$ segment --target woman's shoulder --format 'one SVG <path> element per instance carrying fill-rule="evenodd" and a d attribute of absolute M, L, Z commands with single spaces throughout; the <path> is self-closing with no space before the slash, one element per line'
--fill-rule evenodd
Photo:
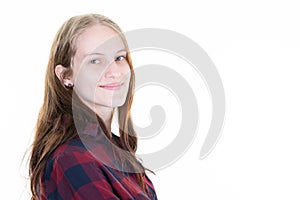
<path fill-rule="evenodd" d="M 86 163 L 91 163 L 96 165 L 99 167 L 112 162 L 112 158 L 113 154 L 108 147 L 109 146 L 104 144 L 93 140 L 89 139 L 82 138 L 78 136 L 73 139 L 70 140 L 61 145 L 55 150 L 50 158 L 50 163 L 56 163 L 62 165 L 73 163 L 72 165 Z"/>
<path fill-rule="evenodd" d="M 66 142 L 58 147 L 53 153 L 47 163 L 48 168 L 52 171 L 52 169 L 57 168 L 64 170 L 66 170 L 74 166 L 94 166 L 100 169 L 104 170 L 108 170 L 108 168 L 112 168 L 119 169 L 119 162 L 117 162 L 112 146 L 119 143 L 119 139 L 117 136 L 113 136 L 114 143 L 112 143 L 105 140 L 101 137 L 97 138 L 96 137 L 88 138 L 84 138 L 79 136 Z"/>
<path fill-rule="evenodd" d="M 82 153 L 85 153 L 87 150 L 82 142 L 79 137 L 75 137 L 74 139 L 69 140 L 66 142 L 62 144 L 54 151 L 53 155 L 54 157 L 57 156 L 64 154 Z"/>
<path fill-rule="evenodd" d="M 55 150 L 50 158 L 50 163 L 62 165 L 74 165 L 86 162 L 94 162 L 95 160 L 94 158 L 87 149 L 86 147 L 79 138 L 75 138 L 68 141 L 61 145 Z"/>

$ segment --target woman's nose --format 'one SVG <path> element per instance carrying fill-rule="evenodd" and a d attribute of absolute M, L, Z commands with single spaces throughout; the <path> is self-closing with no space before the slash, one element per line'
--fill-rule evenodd
<path fill-rule="evenodd" d="M 108 67 L 105 73 L 105 78 L 116 79 L 118 79 L 123 74 L 121 69 L 120 66 L 119 67 L 115 61 L 113 61 Z"/>

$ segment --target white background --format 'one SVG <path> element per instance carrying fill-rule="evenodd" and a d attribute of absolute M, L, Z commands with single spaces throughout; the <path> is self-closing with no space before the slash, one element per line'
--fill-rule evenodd
<path fill-rule="evenodd" d="M 0 132 L 2 137 L 0 141 L 1 163 L 1 199 L 29 199 L 27 189 L 29 183 L 26 179 L 26 159 L 22 162 L 23 157 L 31 142 L 38 111 L 42 103 L 44 76 L 51 44 L 56 31 L 65 20 L 74 15 L 94 12 L 104 14 L 118 23 L 124 31 L 142 28 L 160 28 L 169 29 L 183 34 L 195 41 L 206 51 L 216 65 L 224 85 L 226 97 L 226 119 L 220 140 L 210 155 L 203 160 L 198 159 L 201 146 L 209 125 L 210 109 L 209 96 L 202 84 L 197 95 L 199 99 L 200 117 L 199 133 L 190 148 L 180 160 L 151 176 L 156 188 L 159 199 L 198 199 L 211 200 L 228 199 L 232 200 L 275 199 L 300 199 L 299 187 L 300 183 L 300 138 L 299 134 L 300 104 L 299 86 L 300 20 L 299 6 L 296 1 L 257 0 L 247 1 L 243 0 L 179 1 L 160 0 L 142 1 L 135 0 L 129 1 L 87 1 L 11 1 L 1 1 L 0 10 L 1 30 L 0 34 L 1 72 L 0 84 L 1 90 L 1 121 Z M 149 111 L 134 110 L 135 116 L 149 116 Z M 143 97 L 142 89 L 137 95 L 137 106 Z M 162 136 L 160 144 L 167 145 L 168 137 Z M 150 151 L 142 147 L 152 147 L 144 141 L 145 145 L 140 147 L 140 151 Z M 162 95 L 162 101 L 170 97 Z M 185 73 L 186 79 L 192 79 Z M 194 90 L 199 86 L 192 85 Z"/>

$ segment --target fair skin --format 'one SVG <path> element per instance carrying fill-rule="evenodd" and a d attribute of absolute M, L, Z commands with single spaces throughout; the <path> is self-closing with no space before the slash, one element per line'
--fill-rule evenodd
<path fill-rule="evenodd" d="M 82 102 L 96 113 L 104 122 L 109 132 L 111 132 L 111 125 L 114 108 L 121 106 L 125 103 L 130 79 L 130 68 L 126 58 L 126 48 L 120 36 L 112 29 L 107 26 L 99 24 L 97 24 L 88 28 L 79 35 L 75 42 L 76 50 L 71 67 L 73 74 L 69 77 L 61 78 L 66 69 L 63 65 L 57 65 L 54 72 L 66 87 L 69 83 L 73 85 L 73 90 L 78 95 Z"/>

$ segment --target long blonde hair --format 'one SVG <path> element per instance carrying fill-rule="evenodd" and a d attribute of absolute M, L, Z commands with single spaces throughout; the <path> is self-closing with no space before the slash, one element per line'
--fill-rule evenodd
<path fill-rule="evenodd" d="M 122 38 L 127 50 L 127 60 L 130 67 L 131 75 L 127 97 L 124 105 L 118 108 L 118 115 L 119 129 L 121 148 L 130 153 L 122 160 L 131 163 L 132 167 L 137 169 L 137 177 L 141 184 L 143 190 L 145 191 L 145 185 L 143 179 L 145 169 L 136 159 L 135 154 L 137 147 L 137 138 L 134 130 L 130 112 L 133 98 L 135 80 L 133 68 L 128 46 L 124 36 L 118 25 L 106 17 L 98 14 L 88 14 L 73 17 L 66 21 L 60 28 L 55 37 L 50 53 L 49 61 L 46 72 L 44 96 L 43 104 L 40 110 L 36 126 L 35 135 L 30 156 L 29 173 L 31 185 L 32 199 L 38 199 L 38 193 L 37 189 L 39 185 L 44 170 L 48 160 L 58 146 L 75 137 L 77 133 L 72 112 L 72 99 L 73 89 L 65 87 L 55 74 L 55 66 L 61 65 L 67 68 L 66 72 L 63 76 L 65 77 L 72 74 L 71 63 L 76 51 L 75 44 L 76 38 L 85 30 L 89 27 L 98 23 L 109 27 L 116 31 Z M 101 127 L 104 128 L 104 133 L 108 135 L 103 122 L 99 119 Z M 66 115 L 70 117 L 65 118 Z"/>

